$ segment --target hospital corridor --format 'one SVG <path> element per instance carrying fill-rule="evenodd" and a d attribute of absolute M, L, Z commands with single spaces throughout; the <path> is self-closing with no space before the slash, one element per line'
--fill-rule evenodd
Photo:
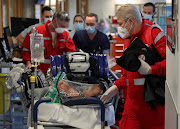
<path fill-rule="evenodd" d="M 180 64 L 180 47 L 179 42 L 180 26 L 180 15 L 179 11 L 180 3 L 178 0 L 116 0 L 0 0 L 0 103 L 0 129 L 180 129 L 180 121 L 179 117 L 180 105 Z"/>

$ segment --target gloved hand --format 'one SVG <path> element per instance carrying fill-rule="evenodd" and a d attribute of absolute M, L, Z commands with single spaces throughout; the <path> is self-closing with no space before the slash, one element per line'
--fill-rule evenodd
<path fill-rule="evenodd" d="M 140 58 L 139 59 L 141 63 L 141 65 L 139 69 L 138 68 L 138 72 L 142 75 L 148 75 L 150 73 L 148 73 L 151 68 L 150 65 Z"/>
<path fill-rule="evenodd" d="M 117 94 L 118 90 L 118 87 L 115 85 L 112 86 L 102 95 L 100 99 L 104 104 L 108 102 L 109 102 L 110 99 Z"/>

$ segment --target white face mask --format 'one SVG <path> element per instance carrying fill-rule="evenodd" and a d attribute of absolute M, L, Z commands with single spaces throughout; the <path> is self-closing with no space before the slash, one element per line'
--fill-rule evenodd
<path fill-rule="evenodd" d="M 66 29 L 64 28 L 60 28 L 58 25 L 57 20 L 56 18 L 56 23 L 58 27 L 59 28 L 55 28 L 53 24 L 52 22 L 52 24 L 55 29 L 55 32 L 59 34 L 63 33 Z"/>
<path fill-rule="evenodd" d="M 124 27 L 117 27 L 117 30 L 119 35 L 122 39 L 126 39 L 126 38 L 130 37 L 130 33 L 128 32 L 131 30 L 132 26 L 132 23 L 129 31 L 125 28 L 125 27 L 127 23 L 126 23 Z M 128 21 L 127 20 L 127 22 L 128 22 Z"/>
<path fill-rule="evenodd" d="M 57 27 L 59 28 L 55 28 L 56 33 L 60 34 L 64 32 L 66 29 L 65 28 L 61 28 Z"/>
<path fill-rule="evenodd" d="M 44 18 L 44 25 L 48 20 L 52 21 L 52 18 Z"/>

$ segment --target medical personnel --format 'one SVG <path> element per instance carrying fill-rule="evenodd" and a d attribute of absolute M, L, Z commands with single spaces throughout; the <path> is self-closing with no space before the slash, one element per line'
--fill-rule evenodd
<path fill-rule="evenodd" d="M 98 22 L 97 30 L 98 30 L 104 33 L 104 34 L 108 33 L 109 29 L 109 25 L 106 19 L 105 18 L 101 18 L 99 24 Z"/>
<path fill-rule="evenodd" d="M 93 13 L 89 13 L 86 17 L 85 22 L 85 30 L 81 30 L 76 32 L 73 38 L 73 40 L 77 48 L 80 49 L 85 52 L 90 53 L 97 53 L 106 54 L 108 59 L 109 59 L 110 47 L 110 43 L 108 37 L 103 33 L 98 30 L 97 29 L 98 17 L 97 15 Z"/>
<path fill-rule="evenodd" d="M 158 28 L 154 27 L 154 28 L 147 25 L 145 23 L 142 19 L 140 12 L 136 6 L 129 4 L 125 4 L 127 5 L 122 5 L 116 13 L 118 25 L 118 33 L 120 37 L 126 40 L 125 46 L 128 47 L 133 40 L 137 37 L 141 39 L 145 45 L 146 44 L 151 50 L 151 44 L 153 44 L 163 60 L 161 62 L 157 62 L 151 66 L 145 62 L 143 56 L 139 56 L 139 61 L 140 59 L 141 65 L 137 72 L 133 72 L 122 70 L 122 77 L 116 81 L 112 87 L 110 88 L 102 95 L 101 100 L 106 103 L 120 90 L 127 87 L 127 92 L 123 115 L 121 120 L 119 124 L 119 129 L 164 129 L 165 111 L 165 107 L 158 104 L 154 110 L 151 109 L 151 105 L 146 103 L 143 98 L 143 92 L 146 75 L 150 75 L 165 76 L 166 74 L 166 37 L 162 31 Z M 151 41 L 147 40 L 151 38 Z"/>
<path fill-rule="evenodd" d="M 37 68 L 42 70 L 44 74 L 46 72 L 50 66 L 50 55 L 62 55 L 64 51 L 65 52 L 74 52 L 76 51 L 74 43 L 70 37 L 68 32 L 66 29 L 70 20 L 68 14 L 65 12 L 56 12 L 53 16 L 53 18 L 52 23 L 49 19 L 46 23 L 47 24 L 40 25 L 42 26 L 35 27 L 35 29 L 38 33 L 43 34 L 44 42 L 44 55 L 45 61 L 38 66 Z M 27 68 L 31 68 L 31 62 L 30 37 L 31 32 L 27 34 L 22 45 L 22 51 L 23 63 L 24 61 L 27 65 Z"/>
<path fill-rule="evenodd" d="M 85 19 L 84 16 L 83 16 L 80 14 L 76 14 L 74 17 L 73 22 L 73 26 L 74 26 L 73 30 L 69 33 L 71 38 L 73 38 L 73 37 L 75 33 L 76 32 L 80 30 L 83 30 L 84 28 Z"/>
<path fill-rule="evenodd" d="M 145 3 L 143 7 L 142 13 L 142 17 L 144 18 L 146 23 L 152 25 L 152 23 L 154 27 L 155 26 L 159 28 L 163 31 L 163 30 L 158 24 L 153 21 L 153 19 L 156 13 L 155 10 L 155 5 L 153 3 L 149 2 L 147 3 Z"/>
<path fill-rule="evenodd" d="M 46 6 L 42 8 L 41 13 L 41 18 L 42 22 L 39 23 L 34 25 L 30 26 L 22 31 L 16 38 L 18 41 L 19 42 L 22 44 L 24 40 L 25 36 L 26 38 L 27 33 L 29 33 L 33 27 L 39 26 L 45 24 L 48 20 L 52 21 L 53 16 L 53 12 L 51 8 L 47 6 Z"/>

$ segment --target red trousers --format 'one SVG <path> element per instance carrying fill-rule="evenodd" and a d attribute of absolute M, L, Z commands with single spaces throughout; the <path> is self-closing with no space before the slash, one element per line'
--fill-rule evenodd
<path fill-rule="evenodd" d="M 155 110 L 151 110 L 151 108 L 149 104 L 145 103 L 145 102 L 143 99 L 138 102 L 135 101 L 130 99 L 131 98 L 127 97 L 126 101 L 122 118 L 119 124 L 119 129 L 164 129 L 165 123 L 164 124 L 165 118 L 165 106 L 157 105 Z"/>

